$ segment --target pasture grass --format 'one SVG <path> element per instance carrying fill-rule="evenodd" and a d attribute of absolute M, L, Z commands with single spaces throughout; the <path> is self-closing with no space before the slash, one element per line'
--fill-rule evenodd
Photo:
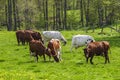
<path fill-rule="evenodd" d="M 61 31 L 64 36 L 67 40 L 67 44 L 66 46 L 62 46 L 62 59 L 63 59 L 60 63 L 52 62 L 54 61 L 49 62 L 48 59 L 48 57 L 46 55 L 47 61 L 45 62 L 43 61 L 43 57 L 39 57 L 39 61 L 38 63 L 34 62 L 34 58 L 30 58 L 29 53 L 29 47 L 28 45 L 22 46 L 23 45 L 18 46 L 17 43 L 16 39 L 15 32 L 11 31 L 12 32 L 4 31 L 0 31 L 0 80 L 120 80 L 120 39 L 119 34 L 113 31 L 111 33 L 110 29 L 107 28 L 103 31 L 107 34 L 105 35 L 98 35 L 98 34 L 100 31 L 100 29 L 95 30 L 94 34 L 90 29 L 87 34 L 85 32 L 81 30 L 69 31 Z M 83 47 L 77 49 L 73 49 L 72 53 L 71 51 L 70 53 L 71 42 L 72 36 L 78 34 L 86 34 L 90 35 L 94 37 L 96 41 L 106 40 L 110 42 L 111 48 L 111 54 L 109 54 L 111 64 L 104 64 L 104 57 L 96 57 L 96 55 L 93 59 L 94 65 L 91 65 L 90 62 L 87 64 L 83 53 Z"/>

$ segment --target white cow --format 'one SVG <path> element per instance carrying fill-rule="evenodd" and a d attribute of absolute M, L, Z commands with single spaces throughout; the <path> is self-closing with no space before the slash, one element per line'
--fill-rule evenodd
<path fill-rule="evenodd" d="M 66 40 L 63 36 L 59 31 L 43 31 L 43 33 L 42 34 L 45 42 L 50 41 L 52 39 L 57 39 L 61 40 L 64 44 L 65 46 L 67 42 Z"/>
<path fill-rule="evenodd" d="M 82 46 L 84 46 L 91 42 L 94 42 L 95 41 L 93 37 L 88 35 L 75 35 L 74 37 L 73 35 L 71 48 L 70 50 L 72 51 L 72 50 L 75 46 L 76 49 Z"/>

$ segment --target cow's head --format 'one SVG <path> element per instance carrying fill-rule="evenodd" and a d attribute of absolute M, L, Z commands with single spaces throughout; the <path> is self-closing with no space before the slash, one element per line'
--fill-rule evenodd
<path fill-rule="evenodd" d="M 40 33 L 39 32 L 35 32 L 37 39 L 39 39 L 44 45 L 44 42 Z"/>
<path fill-rule="evenodd" d="M 46 55 L 51 56 L 49 57 L 53 56 L 54 60 L 57 62 L 59 62 L 59 59 L 56 53 L 55 52 L 55 51 L 50 50 L 52 49 L 47 48 L 46 51 Z"/>
<path fill-rule="evenodd" d="M 66 40 L 62 38 L 63 39 L 59 39 L 63 42 L 63 46 L 64 46 L 68 43 L 67 42 Z"/>
<path fill-rule="evenodd" d="M 94 42 L 94 40 L 92 39 L 87 39 L 87 41 L 85 43 L 86 45 L 92 42 Z"/>
<path fill-rule="evenodd" d="M 55 58 L 53 59 L 57 62 L 59 62 L 59 59 L 57 55 L 52 57 Z"/>

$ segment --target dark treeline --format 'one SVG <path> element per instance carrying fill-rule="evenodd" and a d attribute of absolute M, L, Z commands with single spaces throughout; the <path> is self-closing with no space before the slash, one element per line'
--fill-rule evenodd
<path fill-rule="evenodd" d="M 83 27 L 86 28 L 90 28 L 94 29 L 96 27 L 102 27 L 106 25 L 112 25 L 118 23 L 120 19 L 120 4 L 119 6 L 120 0 L 0 0 L 0 26 L 1 24 L 0 28 L 5 28 L 9 31 L 21 29 L 32 29 L 51 30 L 64 30 L 79 29 Z"/>

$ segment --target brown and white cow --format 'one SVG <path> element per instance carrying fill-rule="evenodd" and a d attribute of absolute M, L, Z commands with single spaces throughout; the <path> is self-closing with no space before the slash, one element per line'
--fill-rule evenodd
<path fill-rule="evenodd" d="M 90 63 L 93 64 L 92 60 L 94 56 L 94 55 L 99 56 L 104 56 L 105 58 L 105 63 L 108 63 L 106 62 L 110 63 L 108 53 L 108 51 L 110 48 L 109 42 L 105 41 L 102 41 L 98 42 L 92 42 L 87 45 L 87 48 L 84 49 L 84 53 L 86 58 L 86 62 L 88 63 L 88 59 L 90 58 Z"/>
<path fill-rule="evenodd" d="M 60 53 L 61 47 L 59 39 L 51 39 L 48 44 L 48 47 L 47 47 L 49 51 L 50 49 L 51 53 L 50 55 L 53 56 L 54 60 L 57 62 L 59 62 L 61 59 L 61 51 Z"/>

